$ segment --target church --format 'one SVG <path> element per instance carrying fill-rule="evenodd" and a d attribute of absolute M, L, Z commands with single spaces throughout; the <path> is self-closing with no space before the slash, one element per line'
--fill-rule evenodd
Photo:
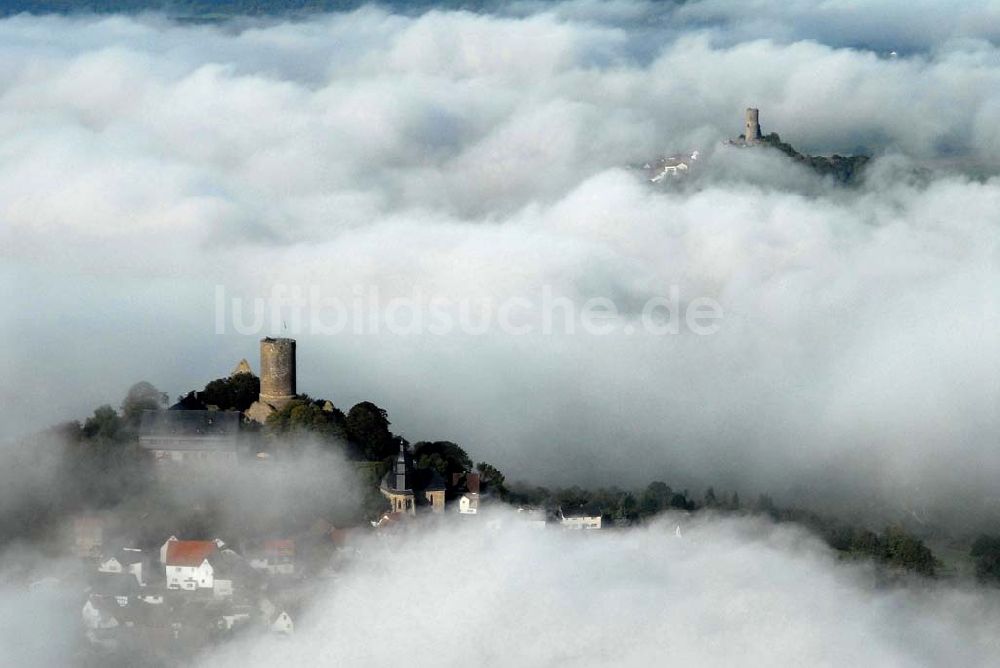
<path fill-rule="evenodd" d="M 410 453 L 406 450 L 406 446 L 401 444 L 399 453 L 392 467 L 381 480 L 380 491 L 390 503 L 392 513 L 400 513 L 412 515 L 417 514 L 417 506 L 435 513 L 444 513 L 446 488 L 445 481 L 435 469 L 420 469 L 414 467 Z"/>

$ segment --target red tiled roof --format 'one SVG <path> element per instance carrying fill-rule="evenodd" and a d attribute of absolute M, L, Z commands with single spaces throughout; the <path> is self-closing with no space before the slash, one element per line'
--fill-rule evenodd
<path fill-rule="evenodd" d="M 467 488 L 470 493 L 479 493 L 480 489 L 480 474 L 477 472 L 469 472 L 467 476 L 467 480 L 466 484 Z"/>
<path fill-rule="evenodd" d="M 200 566 L 203 561 L 215 553 L 217 547 L 214 541 L 171 541 L 168 545 L 166 559 L 166 564 L 173 566 Z"/>
<path fill-rule="evenodd" d="M 295 549 L 295 544 L 294 540 L 286 539 L 276 539 L 274 540 L 266 540 L 263 544 L 263 551 L 269 554 L 273 554 L 281 556 L 290 556 L 294 555 Z"/>

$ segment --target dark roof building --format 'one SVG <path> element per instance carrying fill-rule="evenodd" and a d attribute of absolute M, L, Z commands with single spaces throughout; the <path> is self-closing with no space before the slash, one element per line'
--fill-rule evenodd
<path fill-rule="evenodd" d="M 158 463 L 192 464 L 222 463 L 227 464 L 235 463 L 240 439 L 241 417 L 237 411 L 187 410 L 169 410 L 161 411 L 145 410 L 142 416 L 139 434 L 140 446 L 151 453 Z"/>
<path fill-rule="evenodd" d="M 411 455 L 402 444 L 400 450 L 391 470 L 385 474 L 380 485 L 380 491 L 389 501 L 392 507 L 392 512 L 400 512 L 415 514 L 417 505 L 429 505 L 434 512 L 443 512 L 446 487 L 444 480 L 436 469 L 422 469 L 414 467 Z"/>

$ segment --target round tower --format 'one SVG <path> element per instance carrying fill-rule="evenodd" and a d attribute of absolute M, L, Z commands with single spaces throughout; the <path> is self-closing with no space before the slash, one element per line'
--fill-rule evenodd
<path fill-rule="evenodd" d="M 744 140 L 748 143 L 755 143 L 761 139 L 761 131 L 759 123 L 759 110 L 756 108 L 746 108 L 745 121 Z"/>
<path fill-rule="evenodd" d="M 279 409 L 296 396 L 296 343 L 294 339 L 284 338 L 272 338 L 268 337 L 260 340 L 260 391 L 259 400 Z"/>

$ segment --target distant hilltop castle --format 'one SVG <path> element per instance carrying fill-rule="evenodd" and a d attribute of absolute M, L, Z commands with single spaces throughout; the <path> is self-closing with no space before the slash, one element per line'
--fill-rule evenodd
<path fill-rule="evenodd" d="M 759 108 L 747 107 L 744 114 L 743 133 L 735 139 L 728 139 L 723 142 L 724 146 L 745 147 L 766 147 L 775 149 L 793 160 L 802 164 L 821 176 L 830 177 L 839 184 L 847 185 L 857 181 L 865 165 L 871 160 L 868 155 L 850 155 L 814 156 L 800 153 L 788 143 L 782 141 L 779 135 L 774 132 L 763 135 L 759 120 Z M 631 167 L 645 171 L 647 179 L 653 183 L 660 183 L 693 173 L 697 165 L 704 171 L 703 161 L 699 161 L 699 150 L 694 150 L 687 153 L 670 155 Z"/>
<path fill-rule="evenodd" d="M 783 141 L 775 131 L 765 135 L 761 131 L 759 120 L 759 109 L 749 106 L 745 111 L 744 120 L 744 132 L 736 139 L 723 142 L 727 145 L 741 147 L 767 147 L 775 149 L 795 161 L 809 168 L 821 176 L 832 177 L 837 183 L 850 184 L 857 181 L 864 167 L 871 159 L 866 155 L 857 155 L 843 156 L 836 154 L 829 156 L 814 156 L 801 153 L 789 144 Z"/>
<path fill-rule="evenodd" d="M 731 139 L 724 142 L 725 144 L 741 146 L 765 143 L 767 140 L 762 133 L 759 121 L 759 109 L 751 107 L 745 109 L 744 122 L 744 132 L 735 139 Z"/>
<path fill-rule="evenodd" d="M 761 140 L 762 136 L 759 120 L 759 110 L 756 108 L 747 108 L 745 112 L 745 127 L 743 137 L 744 142 L 750 144 L 757 143 Z"/>

